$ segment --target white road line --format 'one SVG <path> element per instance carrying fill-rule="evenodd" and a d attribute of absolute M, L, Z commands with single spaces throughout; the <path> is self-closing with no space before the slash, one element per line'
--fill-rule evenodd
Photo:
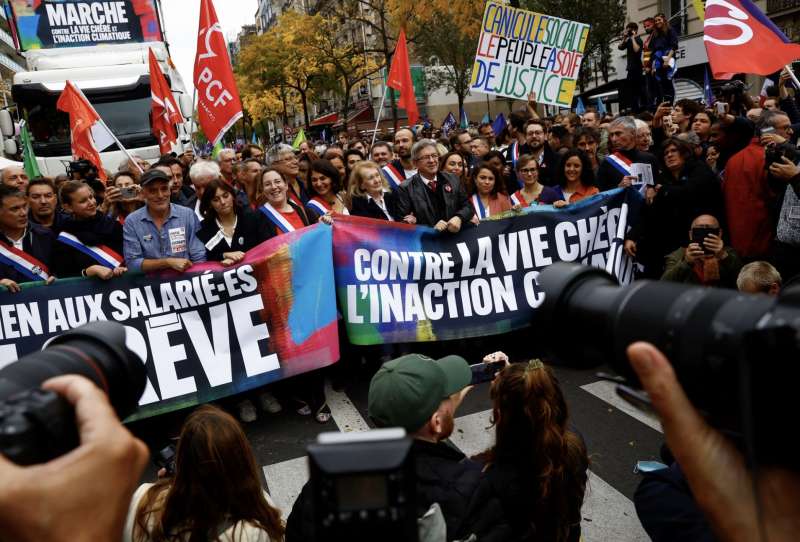
<path fill-rule="evenodd" d="M 637 517 L 633 503 L 609 484 L 590 471 L 587 491 L 581 513 L 582 517 L 581 527 L 583 540 L 587 542 L 611 541 L 628 542 L 649 542 L 650 540 Z"/>
<path fill-rule="evenodd" d="M 366 422 L 352 402 L 345 393 L 336 391 L 332 389 L 330 382 L 326 380 L 325 385 L 325 394 L 327 402 L 332 414 L 333 419 L 339 430 L 343 432 L 366 431 L 370 429 Z"/>
<path fill-rule="evenodd" d="M 309 477 L 306 456 L 301 457 L 262 467 L 267 482 L 268 492 L 279 509 L 283 518 L 287 518 L 295 501 Z"/>
<path fill-rule="evenodd" d="M 593 383 L 582 386 L 581 389 L 595 396 L 646 425 L 659 432 L 663 432 L 661 426 L 660 422 L 657 417 L 638 409 L 618 396 L 615 390 L 616 384 L 608 381 L 598 381 Z"/>

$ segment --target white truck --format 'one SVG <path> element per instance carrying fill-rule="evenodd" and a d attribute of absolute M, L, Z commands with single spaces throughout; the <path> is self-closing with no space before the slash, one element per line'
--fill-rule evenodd
<path fill-rule="evenodd" d="M 67 80 L 79 87 L 120 142 L 131 154 L 149 161 L 159 158 L 159 147 L 151 129 L 151 101 L 148 50 L 152 49 L 169 82 L 185 122 L 178 127 L 179 141 L 177 151 L 181 152 L 190 139 L 188 131 L 193 104 L 180 76 L 169 59 L 167 46 L 162 40 L 161 23 L 155 0 L 125 0 L 101 3 L 96 0 L 45 0 L 36 7 L 23 0 L 9 0 L 14 7 L 10 22 L 17 30 L 19 47 L 26 60 L 27 71 L 14 74 L 12 88 L 17 120 L 25 119 L 32 137 L 33 150 L 42 174 L 50 177 L 64 172 L 72 158 L 68 115 L 58 110 L 56 104 Z M 14 119 L 7 109 L 0 112 L 0 132 L 4 138 L 3 149 L 6 154 L 16 154 Z M 104 167 L 114 173 L 126 158 L 115 144 L 100 153 Z"/>

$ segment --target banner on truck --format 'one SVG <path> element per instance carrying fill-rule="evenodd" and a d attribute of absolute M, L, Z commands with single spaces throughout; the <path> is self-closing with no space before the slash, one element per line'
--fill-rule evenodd
<path fill-rule="evenodd" d="M 105 44 L 163 41 L 154 0 L 6 0 L 7 14 L 10 10 L 20 50 L 86 46 Z"/>
<path fill-rule="evenodd" d="M 517 99 L 525 99 L 532 91 L 539 103 L 563 107 L 571 107 L 573 97 L 590 27 L 585 24 L 516 8 L 498 2 L 488 1 L 485 8 L 471 82 L 470 90 Z"/>

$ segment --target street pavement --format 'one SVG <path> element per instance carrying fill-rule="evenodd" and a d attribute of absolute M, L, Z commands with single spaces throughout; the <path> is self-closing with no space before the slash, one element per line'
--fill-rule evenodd
<path fill-rule="evenodd" d="M 555 371 L 570 409 L 571 423 L 585 440 L 591 460 L 589 484 L 582 512 L 583 538 L 585 542 L 601 541 L 636 542 L 649 540 L 636 516 L 632 499 L 640 477 L 632 472 L 638 460 L 658 460 L 662 439 L 660 426 L 655 418 L 636 409 L 616 396 L 613 384 L 599 379 L 595 373 L 609 370 L 605 367 L 589 370 L 556 367 Z M 326 394 L 334 419 L 323 425 L 316 422 L 312 416 L 302 416 L 287 408 L 277 414 L 259 413 L 258 420 L 244 426 L 263 473 L 265 486 L 285 518 L 308 475 L 305 456 L 305 447 L 314 441 L 321 431 L 359 431 L 368 429 L 367 396 L 369 381 L 378 365 L 360 367 L 339 393 L 326 383 Z M 453 443 L 468 455 L 483 451 L 491 445 L 493 437 L 490 418 L 489 384 L 480 384 L 468 395 L 457 412 Z M 131 429 L 148 443 L 154 452 L 179 433 L 181 423 L 190 410 L 185 410 L 132 424 Z M 151 465 L 142 481 L 150 481 L 155 475 L 156 467 Z"/>

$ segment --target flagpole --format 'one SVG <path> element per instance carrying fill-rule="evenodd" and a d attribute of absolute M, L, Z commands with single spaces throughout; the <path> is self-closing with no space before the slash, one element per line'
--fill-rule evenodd
<path fill-rule="evenodd" d="M 190 127 L 190 132 L 189 134 L 193 152 L 195 148 L 194 138 L 195 126 L 195 112 L 197 93 L 197 89 L 195 86 L 193 94 L 192 109 Z"/>
<path fill-rule="evenodd" d="M 134 158 L 122 144 L 114 133 L 110 129 L 106 124 L 100 115 L 95 111 L 97 115 L 100 125 L 105 128 L 114 140 L 120 149 L 136 167 L 141 175 L 144 171 L 138 163 L 134 159 Z M 74 86 L 78 91 L 87 103 L 91 106 L 91 103 L 80 88 L 76 84 Z"/>
<path fill-rule="evenodd" d="M 800 82 L 794 72 L 793 72 L 791 65 L 786 64 L 785 68 L 789 76 L 792 80 L 796 87 L 796 88 L 800 89 Z"/>
<path fill-rule="evenodd" d="M 377 134 L 378 126 L 381 119 L 387 91 L 387 87 L 388 86 L 384 85 L 384 90 L 380 104 L 378 112 L 377 118 L 370 148 L 371 149 L 375 142 Z"/>

